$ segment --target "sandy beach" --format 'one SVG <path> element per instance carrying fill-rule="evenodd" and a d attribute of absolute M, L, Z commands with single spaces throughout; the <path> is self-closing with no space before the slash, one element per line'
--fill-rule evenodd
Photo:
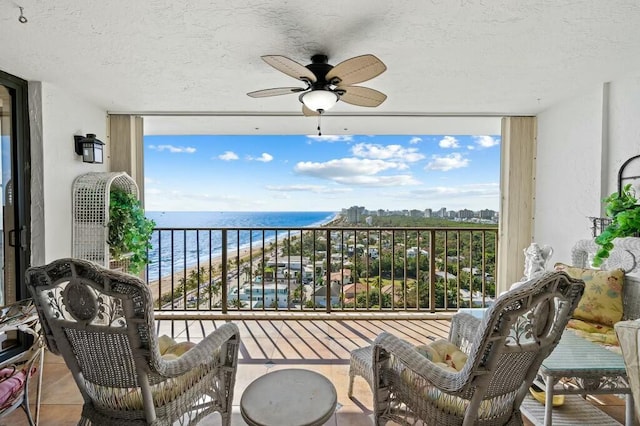
<path fill-rule="evenodd" d="M 150 279 L 149 284 L 154 301 L 157 301 L 162 294 L 166 294 L 171 292 L 172 285 L 177 286 L 180 279 L 189 277 L 192 271 L 197 271 L 199 266 L 195 265 L 179 271 L 171 275 L 164 276 L 160 279 Z M 241 263 L 249 262 L 250 258 L 254 262 L 261 259 L 262 253 L 262 247 L 254 247 L 252 251 L 249 247 L 241 249 L 238 257 L 237 252 L 231 253 L 227 260 L 239 258 Z M 215 281 L 219 281 L 221 277 L 219 273 L 222 262 L 222 255 L 211 258 L 211 270 L 214 275 L 212 277 Z M 209 261 L 200 263 L 200 268 L 209 269 Z"/>
<path fill-rule="evenodd" d="M 188 278 L 192 271 L 197 271 L 198 265 L 194 265 L 180 270 L 171 275 L 166 275 L 159 279 L 156 277 L 149 277 L 148 281 L 155 302 L 163 295 L 171 292 L 172 285 L 177 286 L 180 279 Z M 265 246 L 257 245 L 252 248 L 246 247 L 239 250 L 234 250 L 228 253 L 228 262 L 240 258 L 239 264 L 242 265 L 250 260 L 254 263 L 262 260 L 262 250 L 269 247 L 265 242 Z M 221 277 L 219 273 L 222 262 L 222 255 L 211 257 L 211 270 L 214 275 L 212 277 L 215 281 L 219 281 Z M 341 218 L 340 214 L 335 216 L 332 220 L 320 226 L 326 227 L 339 225 Z M 199 264 L 200 268 L 209 269 L 209 261 L 207 260 Z M 280 236 L 277 241 L 283 241 L 288 236 Z M 230 270 L 236 270 L 237 266 L 235 263 Z M 265 252 L 265 260 L 268 260 L 270 256 Z"/>

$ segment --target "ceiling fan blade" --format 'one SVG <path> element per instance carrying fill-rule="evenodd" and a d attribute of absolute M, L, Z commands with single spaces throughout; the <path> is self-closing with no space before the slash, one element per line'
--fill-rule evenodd
<path fill-rule="evenodd" d="M 363 82 L 373 78 L 379 75 L 387 69 L 385 65 L 374 55 L 368 54 L 349 59 L 342 62 L 333 67 L 327 74 L 325 78 L 329 82 L 335 79 L 340 80 L 335 84 L 344 85 L 349 85 Z"/>
<path fill-rule="evenodd" d="M 303 104 L 302 109 L 304 116 L 318 116 L 319 114 L 318 112 L 310 109 Z"/>
<path fill-rule="evenodd" d="M 379 91 L 370 88 L 357 86 L 339 86 L 335 89 L 344 91 L 346 92 L 339 97 L 341 101 L 354 105 L 368 107 L 376 107 L 386 100 L 387 96 Z"/>
<path fill-rule="evenodd" d="M 247 93 L 248 96 L 256 98 L 275 96 L 283 95 L 288 94 L 300 92 L 307 90 L 306 88 L 294 87 L 282 87 L 280 88 L 273 88 L 260 90 Z"/>
<path fill-rule="evenodd" d="M 278 55 L 265 55 L 260 57 L 268 64 L 280 71 L 294 78 L 304 81 L 308 81 L 312 83 L 316 82 L 317 79 L 313 72 L 303 65 L 284 56 Z"/>

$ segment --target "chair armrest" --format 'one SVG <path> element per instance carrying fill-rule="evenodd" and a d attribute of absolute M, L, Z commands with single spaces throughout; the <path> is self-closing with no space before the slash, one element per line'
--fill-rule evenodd
<path fill-rule="evenodd" d="M 230 323 L 226 323 L 205 337 L 202 341 L 175 360 L 164 360 L 158 367 L 158 372 L 162 375 L 168 377 L 175 377 L 183 374 L 189 371 L 196 366 L 204 364 L 210 364 L 219 360 L 221 355 L 220 351 L 226 343 L 233 341 L 236 345 L 240 345 L 240 339 L 239 330 L 236 324 Z M 234 356 L 237 356 L 237 348 Z M 227 361 L 223 361 L 222 364 Z"/>
<path fill-rule="evenodd" d="M 452 318 L 448 340 L 457 346 L 466 353 L 468 354 L 467 348 L 469 347 L 476 337 L 481 324 L 482 320 L 466 313 L 457 313 Z"/>
<path fill-rule="evenodd" d="M 397 369 L 397 374 L 401 375 L 404 369 L 409 369 L 412 373 L 420 376 L 441 390 L 447 392 L 455 392 L 459 390 L 468 375 L 465 368 L 458 372 L 451 372 L 443 369 L 415 350 L 414 346 L 407 342 L 387 332 L 382 332 L 374 341 L 373 359 L 374 371 L 378 371 L 383 366 L 375 365 L 386 361 L 385 352 L 396 359 L 395 360 L 401 364 Z M 377 364 L 375 360 L 380 360 Z"/>

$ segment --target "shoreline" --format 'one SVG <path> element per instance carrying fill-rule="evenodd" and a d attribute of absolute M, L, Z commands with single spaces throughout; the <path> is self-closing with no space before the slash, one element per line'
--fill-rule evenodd
<path fill-rule="evenodd" d="M 162 296 L 171 292 L 172 284 L 175 286 L 182 278 L 188 278 L 191 273 L 198 270 L 198 264 L 195 264 L 166 275 L 152 280 L 147 277 L 148 284 L 150 288 L 154 303 Z M 267 242 L 271 243 L 276 240 L 274 236 L 274 240 L 265 241 L 265 246 L 254 244 L 254 248 L 247 246 L 234 250 L 232 256 L 227 256 L 227 261 L 234 259 L 239 259 L 239 265 L 251 261 L 261 260 L 261 256 L 262 250 L 267 248 Z M 211 275 L 211 281 L 217 281 L 223 279 L 218 272 L 222 263 L 222 254 L 210 257 Z M 309 227 L 326 227 L 330 226 L 335 222 L 340 222 L 341 213 L 337 212 L 328 221 L 321 224 L 313 225 L 309 225 Z M 207 261 L 200 263 L 199 267 L 209 269 L 209 262 L 207 258 Z M 277 241 L 281 241 L 289 237 L 285 235 L 277 237 Z M 305 232 L 304 227 L 297 230 Z M 239 268 L 236 265 L 233 269 Z M 265 260 L 269 259 L 265 255 Z"/>
<path fill-rule="evenodd" d="M 188 278 L 191 273 L 199 269 L 197 264 L 181 270 L 154 280 L 149 280 L 148 284 L 155 303 L 162 295 L 170 293 L 172 286 L 179 282 L 182 278 Z M 254 261 L 261 255 L 262 247 L 251 249 L 248 247 L 240 250 L 239 254 L 240 264 L 250 260 Z M 216 275 L 220 269 L 222 262 L 222 254 L 211 258 L 211 281 L 217 281 L 222 279 L 221 275 Z M 209 269 L 209 262 L 200 263 L 199 268 Z M 234 255 L 232 259 L 237 258 Z M 229 261 L 229 256 L 227 260 Z"/>

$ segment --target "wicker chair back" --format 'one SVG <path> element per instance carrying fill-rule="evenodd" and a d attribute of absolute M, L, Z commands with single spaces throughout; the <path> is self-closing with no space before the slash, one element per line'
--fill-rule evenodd
<path fill-rule="evenodd" d="M 27 285 L 33 297 L 42 325 L 45 340 L 50 351 L 64 358 L 84 399 L 81 424 L 109 425 L 138 424 L 170 425 L 177 421 L 187 423 L 198 420 L 214 411 L 222 412 L 223 424 L 229 424 L 237 364 L 239 340 L 238 328 L 233 323 L 226 324 L 216 330 L 183 355 L 173 360 L 165 360 L 160 353 L 153 312 L 153 302 L 148 286 L 136 276 L 108 269 L 86 260 L 68 258 L 57 260 L 45 266 L 28 268 Z"/>
<path fill-rule="evenodd" d="M 405 424 L 448 425 L 501 425 L 522 424 L 520 406 L 542 362 L 555 348 L 570 317 L 575 309 L 584 290 L 584 281 L 572 279 L 565 272 L 546 272 L 518 285 L 499 297 L 482 320 L 467 313 L 458 313 L 453 317 L 448 340 L 467 354 L 468 358 L 461 370 L 453 371 L 440 367 L 418 351 L 410 344 L 387 332 L 380 334 L 372 347 L 352 351 L 351 376 L 358 375 L 365 377 L 373 389 L 376 424 L 384 424 L 388 421 Z"/>

